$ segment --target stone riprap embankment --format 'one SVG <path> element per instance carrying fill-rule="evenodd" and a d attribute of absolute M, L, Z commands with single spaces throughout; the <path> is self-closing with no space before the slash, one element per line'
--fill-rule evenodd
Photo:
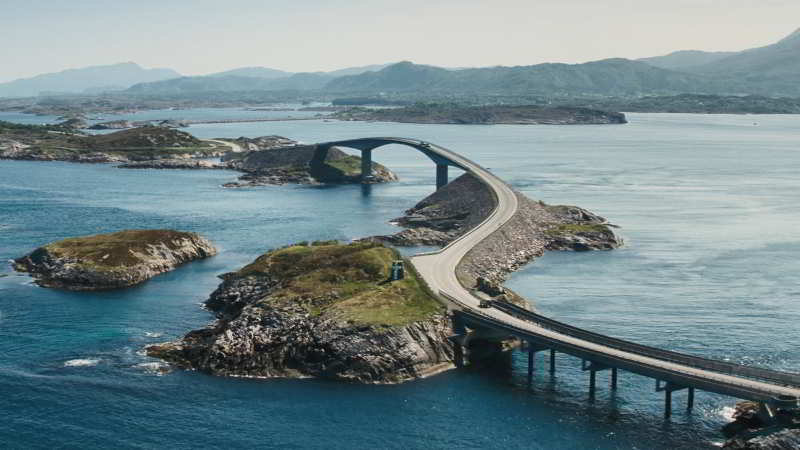
<path fill-rule="evenodd" d="M 616 248 L 622 245 L 622 239 L 617 236 L 605 219 L 577 206 L 549 205 L 529 199 L 520 193 L 516 193 L 519 206 L 515 215 L 496 232 L 473 248 L 459 264 L 457 271 L 460 280 L 467 286 L 473 286 L 480 276 L 494 283 L 501 283 L 510 273 L 539 256 L 546 250 L 603 250 Z M 396 245 L 444 245 L 473 228 L 491 214 L 496 202 L 489 188 L 470 174 L 464 174 L 420 202 L 395 221 L 408 229 L 393 235 L 372 238 Z"/>
<path fill-rule="evenodd" d="M 343 244 L 324 242 L 310 245 L 300 244 L 266 253 L 241 270 L 223 276 L 223 282 L 207 301 L 206 306 L 217 314 L 217 320 L 211 327 L 190 332 L 182 340 L 149 346 L 146 351 L 150 356 L 162 358 L 180 367 L 200 370 L 214 375 L 260 377 L 319 377 L 368 383 L 396 383 L 429 375 L 453 366 L 453 343 L 447 338 L 453 334 L 450 320 L 439 303 L 427 293 L 413 273 L 408 273 L 403 280 L 388 282 L 388 266 L 399 256 L 392 250 L 374 243 Z"/>
<path fill-rule="evenodd" d="M 14 268 L 18 271 L 30 273 L 40 286 L 75 290 L 97 290 L 121 288 L 134 285 L 193 260 L 215 255 L 217 251 L 208 240 L 194 233 L 166 230 L 126 230 L 120 232 L 67 239 L 46 245 L 14 261 Z"/>

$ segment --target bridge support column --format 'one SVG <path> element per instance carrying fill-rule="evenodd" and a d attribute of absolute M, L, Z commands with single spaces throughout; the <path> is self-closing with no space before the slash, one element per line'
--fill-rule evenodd
<path fill-rule="evenodd" d="M 585 360 L 582 361 L 582 371 L 590 371 L 590 385 L 589 392 L 590 400 L 593 401 L 595 397 L 596 387 L 596 373 L 599 371 L 610 369 L 609 367 L 593 362 Z"/>
<path fill-rule="evenodd" d="M 665 408 L 664 412 L 665 418 L 670 418 L 672 411 L 672 392 L 684 389 L 689 389 L 689 402 L 693 404 L 694 388 L 689 388 L 686 386 L 682 386 L 667 382 L 662 386 L 660 380 L 656 380 L 656 392 L 665 391 Z"/>
<path fill-rule="evenodd" d="M 372 150 L 371 149 L 367 150 L 362 150 L 361 155 L 361 176 L 362 182 L 366 181 L 367 177 L 371 176 L 372 172 Z"/>
<path fill-rule="evenodd" d="M 529 349 L 528 354 L 528 366 L 527 383 L 529 388 L 532 387 L 533 377 L 535 358 L 535 353 L 536 353 L 534 349 Z"/>
<path fill-rule="evenodd" d="M 556 354 L 555 350 L 551 349 L 550 352 L 550 373 L 553 374 L 555 373 L 555 354 Z"/>
<path fill-rule="evenodd" d="M 464 349 L 466 345 L 467 331 L 463 318 L 459 314 L 455 313 L 453 316 L 453 330 L 455 334 L 448 338 L 454 343 L 454 363 L 457 368 L 461 368 L 465 366 L 465 354 Z"/>
<path fill-rule="evenodd" d="M 694 397 L 695 389 L 692 387 L 688 388 L 687 406 L 687 410 L 691 411 L 693 409 L 694 401 Z"/>
<path fill-rule="evenodd" d="M 668 390 L 665 390 L 665 407 L 664 412 L 665 418 L 669 418 L 671 415 L 672 404 L 672 400 L 671 395 L 672 391 Z"/>
<path fill-rule="evenodd" d="M 617 388 L 617 368 L 612 368 L 611 371 L 611 381 L 610 386 L 612 390 L 616 390 Z"/>
<path fill-rule="evenodd" d="M 436 164 L 436 182 L 437 190 L 444 186 L 448 183 L 448 164 Z"/>

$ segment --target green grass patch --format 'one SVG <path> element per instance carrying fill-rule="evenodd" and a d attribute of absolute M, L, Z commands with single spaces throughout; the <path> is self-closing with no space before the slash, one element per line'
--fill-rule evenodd
<path fill-rule="evenodd" d="M 361 158 L 353 155 L 348 155 L 338 159 L 326 161 L 325 164 L 341 171 L 346 176 L 357 176 L 361 174 Z"/>
<path fill-rule="evenodd" d="M 361 325 L 397 326 L 428 318 L 443 309 L 414 271 L 407 269 L 405 279 L 393 282 L 388 281 L 391 263 L 401 257 L 394 250 L 375 243 L 361 243 L 339 244 L 334 241 L 322 242 L 307 245 L 295 245 L 272 251 L 260 257 L 233 275 L 239 277 L 266 275 L 281 280 L 281 287 L 264 300 L 267 304 L 291 302 L 302 305 L 313 315 L 329 315 Z"/>
<path fill-rule="evenodd" d="M 175 247 L 172 242 L 179 239 L 190 238 L 195 236 L 191 233 L 168 230 L 127 230 L 119 232 L 67 239 L 49 244 L 43 247 L 54 256 L 78 259 L 82 264 L 101 269 L 112 270 L 116 268 L 135 266 L 143 261 L 133 253 L 144 253 L 148 245 L 158 245 L 162 243 L 171 248 Z"/>

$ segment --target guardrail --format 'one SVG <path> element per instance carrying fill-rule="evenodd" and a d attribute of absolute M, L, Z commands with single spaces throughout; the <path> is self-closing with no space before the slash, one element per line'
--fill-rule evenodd
<path fill-rule="evenodd" d="M 683 386 L 691 386 L 711 392 L 715 392 L 740 398 L 761 401 L 771 401 L 775 398 L 773 393 L 769 393 L 731 380 L 720 380 L 713 377 L 704 377 L 686 373 L 673 369 L 649 365 L 632 359 L 619 356 L 609 355 L 599 351 L 583 348 L 576 345 L 514 326 L 472 308 L 450 295 L 440 291 L 440 295 L 463 308 L 460 313 L 467 317 L 497 329 L 504 330 L 523 339 L 532 339 L 552 346 L 559 351 L 596 362 L 665 381 L 672 381 Z M 708 371 L 719 376 L 728 375 Z M 630 356 L 635 354 L 629 351 Z"/>
<path fill-rule="evenodd" d="M 759 368 L 728 362 L 721 361 L 660 349 L 608 336 L 586 330 L 554 320 L 512 304 L 504 302 L 493 302 L 493 306 L 497 309 L 522 319 L 536 322 L 540 326 L 563 334 L 582 339 L 613 348 L 654 358 L 714 372 L 779 383 L 793 387 L 800 387 L 800 374 L 796 374 Z"/>

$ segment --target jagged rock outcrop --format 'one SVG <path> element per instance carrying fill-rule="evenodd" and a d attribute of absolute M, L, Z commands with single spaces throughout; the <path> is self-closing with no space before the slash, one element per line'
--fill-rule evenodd
<path fill-rule="evenodd" d="M 771 423 L 766 423 L 759 414 L 760 406 L 758 402 L 750 401 L 742 401 L 737 404 L 731 421 L 722 428 L 723 434 L 729 439 L 722 448 L 733 450 L 791 450 L 800 448 L 800 416 L 787 410 L 780 410 Z"/>
<path fill-rule="evenodd" d="M 518 211 L 503 227 L 472 249 L 457 267 L 457 275 L 466 286 L 474 286 L 480 276 L 493 283 L 501 283 L 507 275 L 542 254 L 546 250 L 603 250 L 616 248 L 622 245 L 622 239 L 616 235 L 607 220 L 577 206 L 550 205 L 532 200 L 517 191 Z M 489 188 L 472 175 L 464 174 L 427 197 L 394 221 L 407 229 L 391 236 L 378 236 L 370 239 L 387 242 L 396 245 L 434 245 L 443 246 L 473 228 L 485 219 L 495 207 L 495 200 Z"/>
<path fill-rule="evenodd" d="M 724 444 L 722 448 L 730 450 L 795 450 L 800 448 L 800 429 L 785 429 L 774 433 L 748 438 L 735 438 L 728 441 Z"/>
<path fill-rule="evenodd" d="M 450 321 L 434 298 L 427 295 L 412 273 L 401 281 L 387 282 L 388 264 L 397 256 L 392 250 L 372 243 L 336 244 L 323 243 L 312 245 L 297 245 L 267 253 L 238 272 L 223 275 L 223 282 L 205 304 L 217 314 L 218 320 L 209 328 L 190 332 L 179 341 L 149 346 L 146 352 L 151 356 L 162 358 L 180 367 L 200 370 L 216 375 L 266 377 L 319 377 L 368 383 L 394 383 L 421 377 L 453 366 L 453 345 L 447 338 L 453 334 Z"/>
<path fill-rule="evenodd" d="M 120 288 L 137 284 L 189 261 L 214 255 L 217 251 L 209 241 L 194 233 L 165 230 L 127 230 L 114 233 L 66 239 L 43 246 L 29 254 L 14 261 L 14 268 L 18 271 L 30 273 L 40 286 L 75 290 L 96 290 Z"/>

